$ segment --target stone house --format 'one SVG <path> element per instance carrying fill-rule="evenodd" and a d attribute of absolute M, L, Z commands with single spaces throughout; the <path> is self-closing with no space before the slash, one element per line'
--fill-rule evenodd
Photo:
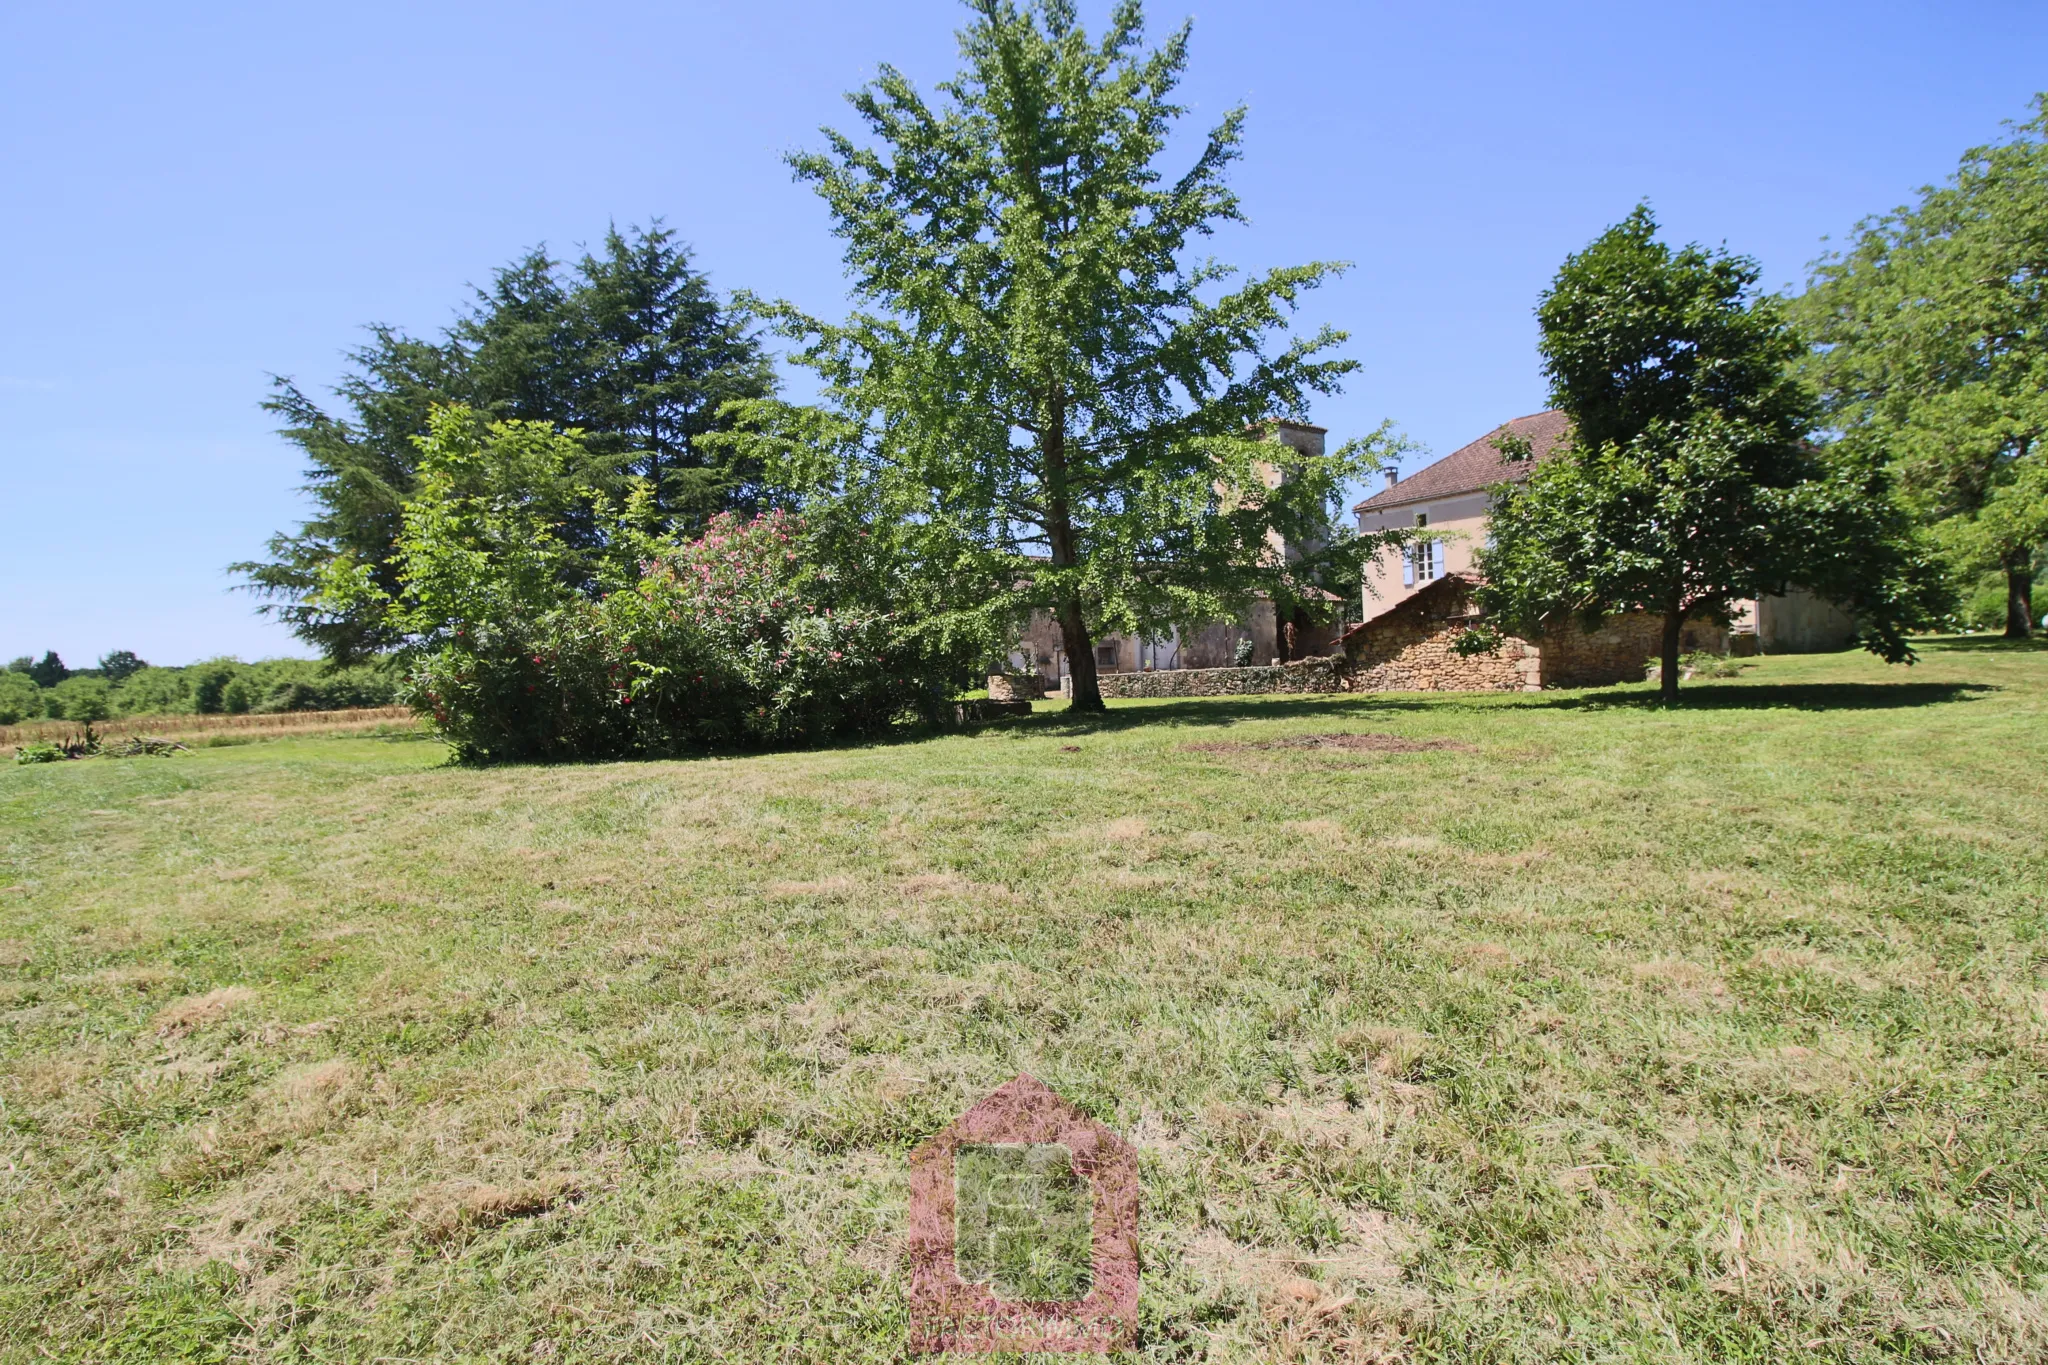
<path fill-rule="evenodd" d="M 1335 654 L 1266 667 L 1192 669 L 1105 676 L 1102 685 L 1105 698 L 1158 698 L 1248 694 L 1413 691 L 1536 691 L 1546 687 L 1588 687 L 1640 680 L 1660 645 L 1661 621 L 1642 613 L 1612 615 L 1590 630 L 1574 619 L 1565 622 L 1536 642 L 1508 636 L 1494 648 L 1462 654 L 1457 647 L 1461 636 L 1484 623 L 1472 595 L 1477 581 L 1468 573 L 1452 572 L 1434 578 L 1373 619 L 1346 632 Z M 1726 632 L 1713 622 L 1695 621 L 1686 624 L 1682 645 L 1685 651 L 1726 649 Z"/>
<path fill-rule="evenodd" d="M 1362 587 L 1360 620 L 1367 625 L 1448 574 L 1476 574 L 1477 552 L 1486 542 L 1490 486 L 1525 480 L 1534 464 L 1557 452 L 1569 431 L 1569 421 L 1562 412 L 1553 410 L 1514 419 L 1402 480 L 1390 470 L 1383 488 L 1356 504 L 1353 510 L 1360 532 L 1412 527 L 1439 534 L 1404 551 L 1385 551 L 1369 569 Z M 1847 647 L 1854 635 L 1854 621 L 1834 605 L 1796 586 L 1787 595 L 1737 603 L 1730 624 L 1733 648 L 1740 653 L 1823 652 Z M 1528 462 L 1506 462 L 1495 443 L 1508 434 L 1526 441 L 1534 458 Z"/>
<path fill-rule="evenodd" d="M 1562 448 L 1570 426 L 1563 412 L 1548 411 L 1514 419 L 1404 479 L 1388 470 L 1385 486 L 1353 507 L 1360 532 L 1413 528 L 1430 533 L 1406 550 L 1386 550 L 1368 567 L 1356 608 L 1331 612 L 1355 620 L 1322 626 L 1277 621 L 1272 602 L 1259 600 L 1240 621 L 1172 632 L 1156 640 L 1107 635 L 1095 645 L 1104 696 L 1188 696 L 1257 691 L 1520 690 L 1639 681 L 1660 646 L 1661 621 L 1642 612 L 1611 616 L 1590 631 L 1576 621 L 1563 622 L 1538 642 L 1507 637 L 1498 650 L 1460 654 L 1456 642 L 1481 621 L 1472 590 L 1479 584 L 1477 552 L 1486 544 L 1491 487 L 1525 479 L 1533 466 Z M 1853 637 L 1853 622 L 1840 608 L 1796 587 L 1785 596 L 1738 603 L 1729 624 L 1688 621 L 1681 646 L 1686 652 L 1787 653 L 1844 649 Z M 1060 632 L 1048 615 L 1035 613 L 1009 663 L 1020 672 L 1030 665 L 1054 687 L 1067 677 Z M 1285 422 L 1272 424 L 1269 435 L 1311 455 L 1324 452 L 1324 428 Z M 1527 441 L 1533 460 L 1509 463 L 1495 444 L 1505 434 Z M 1249 641 L 1255 671 L 1234 670 L 1240 641 Z M 1275 539 L 1274 554 L 1293 552 Z"/>
<path fill-rule="evenodd" d="M 1513 690 L 1534 691 L 1547 687 L 1590 687 L 1642 680 L 1647 662 L 1656 656 L 1661 644 L 1661 619 L 1639 612 L 1610 615 L 1590 630 L 1574 619 L 1563 622 L 1535 642 L 1507 635 L 1496 649 L 1466 655 L 1456 648 L 1461 635 L 1484 622 L 1472 592 L 1478 581 L 1470 573 L 1453 571 L 1423 584 L 1392 607 L 1349 631 L 1342 640 L 1348 691 L 1438 690 L 1443 691 Z M 1727 652 L 1727 632 L 1713 622 L 1687 621 L 1680 644 L 1683 651 Z"/>

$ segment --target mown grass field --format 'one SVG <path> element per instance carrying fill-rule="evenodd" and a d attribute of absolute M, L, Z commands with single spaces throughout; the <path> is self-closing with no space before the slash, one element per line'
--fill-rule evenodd
<path fill-rule="evenodd" d="M 1134 1356 L 1154 1360 L 2043 1360 L 2048 1337 L 2048 653 L 1956 641 L 1907 671 L 1855 656 L 1765 660 L 1739 680 L 1691 685 L 1686 710 L 1659 713 L 1639 687 L 1583 694 L 1289 698 L 1119 705 L 1103 724 L 1042 715 L 1014 728 L 868 748 L 689 762 L 463 771 L 422 739 L 319 738 L 0 771 L 0 1356 L 8 1360 L 888 1360 L 905 1349 L 901 1256 L 908 1151 L 1001 1081 L 1028 1070 L 1127 1135 L 1143 1154 L 1143 1323 Z M 1396 736 L 1358 748 L 1299 740 L 1328 734 Z"/>

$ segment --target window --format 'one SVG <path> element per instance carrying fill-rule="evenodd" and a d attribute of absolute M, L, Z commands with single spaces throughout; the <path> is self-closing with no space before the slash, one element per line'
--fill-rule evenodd
<path fill-rule="evenodd" d="M 1410 547 L 1404 553 L 1404 586 L 1414 586 L 1432 581 L 1444 573 L 1442 545 L 1438 542 L 1425 540 Z M 1428 527 L 1427 514 L 1417 513 L 1414 524 L 1419 529 Z"/>
<path fill-rule="evenodd" d="M 1112 642 L 1098 643 L 1095 647 L 1095 656 L 1098 667 L 1115 667 L 1118 660 L 1118 650 L 1116 644 Z"/>

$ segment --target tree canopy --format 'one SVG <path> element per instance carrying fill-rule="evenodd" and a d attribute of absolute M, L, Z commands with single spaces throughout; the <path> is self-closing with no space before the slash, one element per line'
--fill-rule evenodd
<path fill-rule="evenodd" d="M 147 663 L 132 651 L 124 650 L 114 650 L 101 657 L 98 670 L 110 683 L 121 684 L 134 674 L 148 667 Z"/>
<path fill-rule="evenodd" d="M 1244 216 L 1224 174 L 1240 152 L 1244 111 L 1231 110 L 1177 175 L 1160 168 L 1180 107 L 1172 98 L 1189 56 L 1186 26 L 1148 52 L 1137 0 L 1117 4 L 1099 42 L 1084 33 L 1069 0 L 973 0 L 973 20 L 959 37 L 964 68 L 929 101 L 894 67 L 850 97 L 866 139 L 827 130 L 828 150 L 792 157 L 794 170 L 823 196 L 843 241 L 856 309 L 844 322 L 830 324 L 783 305 L 775 316 L 822 382 L 822 409 L 754 403 L 746 447 L 778 460 L 794 481 L 882 507 L 920 529 L 922 554 L 971 572 L 973 607 L 1015 615 L 1042 606 L 1060 622 L 1078 709 L 1100 709 L 1091 641 L 1104 630 L 1162 633 L 1168 625 L 1220 618 L 1266 592 L 1283 611 L 1319 599 L 1325 582 L 1350 595 L 1367 548 L 1334 526 L 1335 497 L 1389 446 L 1383 432 L 1318 459 L 1261 437 L 1266 419 L 1303 416 L 1310 396 L 1334 392 L 1356 363 L 1328 355 L 1343 335 L 1327 328 L 1297 339 L 1284 335 L 1296 303 L 1338 267 L 1322 263 L 1272 270 L 1228 288 L 1234 270 L 1193 252 L 1200 239 Z"/>
<path fill-rule="evenodd" d="M 2007 584 L 2006 635 L 2024 638 L 2033 626 L 2032 579 L 2048 541 L 2048 253 L 2048 93 L 2036 98 L 2035 115 L 2002 143 L 1970 149 L 1946 185 L 1924 188 L 1917 204 L 1859 224 L 1851 246 L 1816 263 L 1808 292 L 1797 302 L 1801 319 L 1818 345 L 1807 366 L 1820 388 L 1828 420 L 1848 444 L 1895 468 L 1904 497 L 1936 529 L 1957 570 L 2002 572 Z"/>
<path fill-rule="evenodd" d="M 1731 602 L 1804 586 L 1854 611 L 1866 645 L 1890 660 L 1912 657 L 1902 632 L 1918 618 L 1926 576 L 1881 470 L 1852 458 L 1832 459 L 1808 439 L 1817 417 L 1814 399 L 1791 369 L 1803 346 L 1778 302 L 1757 292 L 1754 260 L 1693 245 L 1675 249 L 1659 241 L 1652 211 L 1642 206 L 1567 261 L 1539 303 L 1540 345 L 1553 403 L 1572 419 L 1570 441 L 1521 482 L 1496 488 L 1481 602 L 1516 630 L 1537 635 L 1567 615 L 1641 609 L 1662 616 L 1661 687 L 1667 701 L 1675 699 L 1682 625 L 1691 617 L 1726 618 Z"/>
<path fill-rule="evenodd" d="M 567 266 L 539 247 L 501 269 L 439 340 L 420 340 L 388 326 L 374 326 L 335 391 L 345 414 L 334 416 L 289 379 L 279 378 L 265 407 L 284 420 L 283 435 L 304 452 L 314 515 L 297 529 L 272 537 L 268 559 L 233 566 L 298 635 L 340 662 L 375 653 L 397 643 L 372 615 L 324 607 L 317 591 L 326 567 L 340 559 L 367 566 L 388 591 L 397 587 L 391 559 L 406 499 L 418 485 L 419 449 L 435 405 L 460 404 L 495 420 L 529 421 L 584 432 L 575 482 L 618 492 L 629 475 L 647 482 L 656 514 L 685 527 L 699 525 L 721 510 L 754 508 L 760 500 L 760 473 L 739 450 L 706 446 L 726 402 L 772 393 L 772 368 L 742 315 L 720 300 L 671 230 L 657 223 L 644 230 L 608 231 L 602 249 Z"/>

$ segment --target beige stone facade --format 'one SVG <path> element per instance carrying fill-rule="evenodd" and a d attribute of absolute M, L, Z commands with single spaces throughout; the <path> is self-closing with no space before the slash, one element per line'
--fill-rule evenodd
<path fill-rule="evenodd" d="M 1525 478 L 1536 463 L 1568 447 L 1569 423 L 1562 412 L 1554 410 L 1517 418 L 1402 480 L 1389 472 L 1385 487 L 1353 507 L 1359 531 L 1413 530 L 1426 537 L 1409 551 L 1385 550 L 1368 570 L 1361 597 L 1361 620 L 1370 623 L 1448 575 L 1477 575 L 1478 552 L 1487 544 L 1491 488 Z M 1848 648 L 1855 636 L 1854 620 L 1840 608 L 1795 585 L 1784 595 L 1734 603 L 1732 627 L 1742 639 L 1737 652 L 1767 654 L 1821 652 Z M 1531 460 L 1508 461 L 1503 451 L 1516 443 L 1526 447 Z M 1700 623 L 1688 623 L 1689 639 L 1705 638 L 1712 629 Z M 1612 646 L 1625 656 L 1634 644 Z M 1589 644 L 1588 659 L 1600 651 Z"/>
<path fill-rule="evenodd" d="M 1576 620 L 1565 621 L 1537 642 L 1506 635 L 1493 650 L 1461 654 L 1457 645 L 1466 632 L 1485 626 L 1473 600 L 1474 581 L 1466 574 L 1438 578 L 1388 611 L 1348 632 L 1337 655 L 1266 667 L 1185 669 L 1103 676 L 1104 698 L 1217 696 L 1262 693 L 1418 691 L 1536 691 L 1546 687 L 1590 687 L 1642 680 L 1661 643 L 1661 619 L 1642 613 L 1616 614 L 1589 630 Z M 1709 622 L 1688 622 L 1682 642 L 1683 650 L 1725 653 L 1730 646 L 1726 630 Z"/>

